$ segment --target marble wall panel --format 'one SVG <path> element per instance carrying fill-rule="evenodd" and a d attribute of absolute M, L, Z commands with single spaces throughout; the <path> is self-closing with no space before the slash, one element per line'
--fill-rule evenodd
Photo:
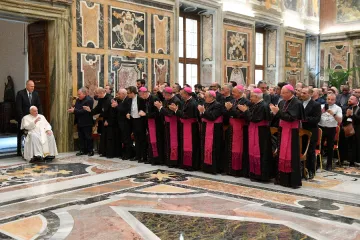
<path fill-rule="evenodd" d="M 302 66 L 302 54 L 303 56 L 302 49 L 302 44 L 300 43 L 288 41 L 286 41 L 286 48 L 285 63 L 285 67 L 301 68 Z"/>
<path fill-rule="evenodd" d="M 227 30 L 226 33 L 226 59 L 229 61 L 234 61 L 247 62 L 248 60 L 248 43 L 249 39 L 247 33 L 231 31 Z"/>
<path fill-rule="evenodd" d="M 267 70 L 266 68 L 265 76 L 265 80 L 269 86 L 275 86 L 276 84 L 276 69 L 274 68 L 268 68 Z"/>
<path fill-rule="evenodd" d="M 205 85 L 207 84 L 211 84 L 213 81 L 213 65 L 211 64 L 203 64 L 202 66 L 201 83 Z"/>
<path fill-rule="evenodd" d="M 276 48 L 277 42 L 277 30 L 275 29 L 273 30 L 271 30 L 267 31 L 267 66 L 270 67 L 276 67 L 276 54 L 277 46 Z"/>
<path fill-rule="evenodd" d="M 213 15 L 203 15 L 202 18 L 202 60 L 205 61 L 212 61 L 213 59 Z"/>
<path fill-rule="evenodd" d="M 312 17 L 319 17 L 319 1 L 321 0 L 307 0 L 307 8 L 306 10 L 307 16 Z"/>
<path fill-rule="evenodd" d="M 287 82 L 292 85 L 295 86 L 296 84 L 297 83 L 301 81 L 301 73 L 302 72 L 298 71 L 287 70 L 286 73 L 286 82 Z"/>
<path fill-rule="evenodd" d="M 247 82 L 247 71 L 248 71 L 247 67 L 228 66 L 226 66 L 226 74 L 227 78 L 226 82 L 233 81 L 234 81 L 238 84 L 245 85 Z"/>
<path fill-rule="evenodd" d="M 103 14 L 104 12 L 103 5 L 101 4 L 83 0 L 76 0 L 76 21 L 77 43 L 77 47 L 98 48 L 104 48 L 104 18 Z"/>
<path fill-rule="evenodd" d="M 103 87 L 104 85 L 104 55 L 87 54 L 83 53 L 78 53 L 77 55 L 78 71 L 77 75 L 78 75 L 77 89 L 82 88 L 80 87 L 85 87 L 89 89 L 89 95 L 94 97 L 94 92 L 96 88 L 100 86 Z"/>
<path fill-rule="evenodd" d="M 347 69 L 348 67 L 349 50 L 350 52 L 349 46 L 341 45 L 337 45 L 329 48 L 329 52 L 330 68 L 335 69 Z"/>
<path fill-rule="evenodd" d="M 109 56 L 109 70 L 110 72 L 109 79 L 112 79 L 113 83 L 112 84 L 115 88 L 117 90 L 121 88 L 125 88 L 131 86 L 136 86 L 136 80 L 142 78 L 146 78 L 147 74 L 147 58 L 138 58 L 134 59 L 120 56 Z"/>
<path fill-rule="evenodd" d="M 145 52 L 147 51 L 146 44 L 147 46 L 146 29 L 146 21 L 147 17 L 146 13 L 142 12 L 138 12 L 130 10 L 117 8 L 113 7 L 109 7 L 110 11 L 111 20 L 109 24 L 109 30 L 111 31 L 110 40 L 111 46 L 110 44 L 111 49 L 122 50 L 127 50 Z"/>
<path fill-rule="evenodd" d="M 151 66 L 152 72 L 152 87 L 156 86 L 158 83 L 161 84 L 165 82 L 170 82 L 170 60 L 162 59 L 152 59 L 152 68 Z"/>
<path fill-rule="evenodd" d="M 325 50 L 323 49 L 321 49 L 320 56 L 320 79 L 323 80 L 325 71 Z"/>
<path fill-rule="evenodd" d="M 154 15 L 154 13 L 151 17 L 151 39 L 152 53 L 165 54 L 170 54 L 170 30 L 171 32 L 170 24 L 171 22 L 170 17 L 167 17 L 159 15 Z"/>

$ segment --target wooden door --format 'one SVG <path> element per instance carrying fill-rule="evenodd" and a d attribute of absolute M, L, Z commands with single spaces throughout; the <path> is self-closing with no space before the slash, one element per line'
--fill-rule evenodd
<path fill-rule="evenodd" d="M 49 67 L 48 44 L 48 30 L 46 21 L 40 21 L 28 25 L 28 53 L 29 75 L 29 79 L 34 81 L 35 85 L 35 89 L 38 93 L 41 101 L 43 111 L 43 115 L 50 121 L 50 95 L 49 91 L 50 87 L 49 82 Z"/>

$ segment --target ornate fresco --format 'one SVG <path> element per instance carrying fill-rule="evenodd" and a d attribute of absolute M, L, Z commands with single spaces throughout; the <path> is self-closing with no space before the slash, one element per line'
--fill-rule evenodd
<path fill-rule="evenodd" d="M 286 41 L 286 50 L 285 67 L 301 68 L 302 66 L 302 44 L 300 43 L 288 41 Z"/>
<path fill-rule="evenodd" d="M 110 12 L 111 20 L 110 24 L 111 34 L 111 49 L 117 49 L 137 51 L 146 52 L 146 13 L 141 12 L 137 12 L 129 10 L 112 7 L 110 7 Z"/>
<path fill-rule="evenodd" d="M 77 60 L 79 68 L 78 74 L 78 78 L 77 89 L 82 88 L 80 87 L 85 87 L 89 89 L 89 95 L 94 97 L 94 92 L 96 88 L 100 86 L 104 86 L 104 55 L 87 54 L 83 53 L 77 53 Z"/>
<path fill-rule="evenodd" d="M 234 81 L 238 84 L 245 85 L 247 81 L 247 67 L 241 67 L 231 66 L 227 66 L 226 69 L 227 82 Z"/>
<path fill-rule="evenodd" d="M 350 52 L 349 46 L 341 45 L 337 45 L 329 48 L 329 54 L 330 64 L 330 68 L 335 69 L 346 69 L 348 68 L 349 50 Z"/>
<path fill-rule="evenodd" d="M 295 86 L 296 84 L 297 83 L 301 81 L 301 73 L 300 71 L 292 70 L 287 70 L 286 73 L 286 81 L 292 85 Z"/>
<path fill-rule="evenodd" d="M 358 0 L 336 0 L 336 19 L 338 23 L 344 23 L 360 21 L 360 1 Z"/>
<path fill-rule="evenodd" d="M 164 59 L 152 59 L 152 86 L 156 86 L 158 83 L 161 84 L 165 82 L 170 82 L 170 60 Z"/>
<path fill-rule="evenodd" d="M 152 15 L 151 18 L 151 35 L 152 53 L 165 54 L 169 54 L 170 52 L 170 17 L 160 16 L 162 15 Z"/>
<path fill-rule="evenodd" d="M 103 5 L 101 4 L 83 0 L 76 0 L 76 21 L 77 43 L 77 47 L 96 48 L 104 48 L 104 28 Z"/>
<path fill-rule="evenodd" d="M 146 78 L 147 74 L 147 58 L 138 58 L 134 59 L 125 57 L 115 56 L 110 56 L 109 66 L 110 74 L 109 78 L 113 79 L 115 88 L 117 90 L 121 88 L 125 88 L 131 86 L 136 86 L 136 80 L 142 78 Z"/>
<path fill-rule="evenodd" d="M 213 15 L 203 15 L 202 18 L 202 60 L 205 61 L 212 61 L 213 59 Z"/>
<path fill-rule="evenodd" d="M 247 62 L 248 60 L 248 35 L 247 33 L 237 32 L 227 30 L 226 33 L 226 52 L 227 60 L 230 61 L 234 61 Z"/>

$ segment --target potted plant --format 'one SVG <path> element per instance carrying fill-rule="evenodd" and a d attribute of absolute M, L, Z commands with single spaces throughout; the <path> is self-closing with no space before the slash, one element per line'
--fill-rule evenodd
<path fill-rule="evenodd" d="M 360 68 L 356 67 L 352 67 L 354 68 L 346 69 L 333 69 L 329 68 L 325 71 L 327 71 L 329 75 L 329 85 L 332 86 L 337 87 L 335 88 L 340 89 L 340 86 L 345 84 L 348 80 L 348 78 L 352 72 L 359 70 Z"/>

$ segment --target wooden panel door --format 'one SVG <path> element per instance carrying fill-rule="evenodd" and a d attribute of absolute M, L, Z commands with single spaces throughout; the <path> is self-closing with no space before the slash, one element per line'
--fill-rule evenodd
<path fill-rule="evenodd" d="M 43 111 L 43 115 L 50 121 L 50 95 L 49 91 L 50 87 L 49 82 L 49 67 L 48 44 L 48 29 L 46 21 L 40 21 L 28 25 L 28 53 L 29 75 L 29 79 L 34 81 L 35 85 L 35 89 L 39 94 L 42 106 Z"/>

